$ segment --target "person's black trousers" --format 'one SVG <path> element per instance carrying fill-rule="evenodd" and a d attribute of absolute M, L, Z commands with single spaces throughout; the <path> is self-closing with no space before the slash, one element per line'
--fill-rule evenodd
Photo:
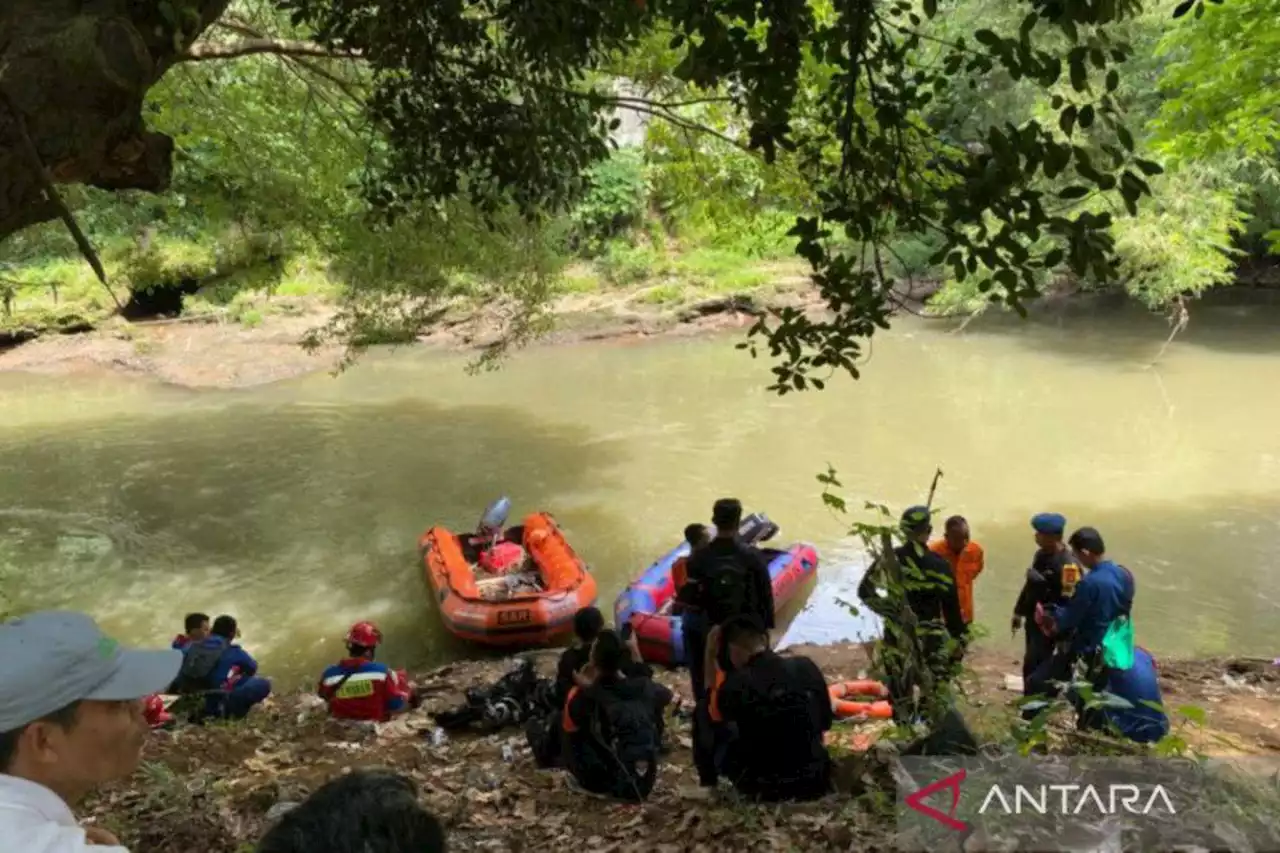
<path fill-rule="evenodd" d="M 1035 695 L 1026 691 L 1026 685 L 1036 670 L 1054 654 L 1054 642 L 1043 633 L 1033 620 L 1027 620 L 1024 627 L 1025 636 L 1024 641 L 1024 655 L 1022 671 L 1024 682 L 1024 695 Z"/>

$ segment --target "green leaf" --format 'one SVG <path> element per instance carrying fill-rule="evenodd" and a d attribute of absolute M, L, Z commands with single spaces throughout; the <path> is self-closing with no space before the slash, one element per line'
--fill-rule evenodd
<path fill-rule="evenodd" d="M 1152 161 L 1143 159 L 1135 159 L 1135 163 L 1140 170 L 1147 176 L 1153 176 L 1163 174 L 1164 170 L 1161 165 Z"/>
<path fill-rule="evenodd" d="M 1061 190 L 1058 194 L 1059 197 L 1066 200 L 1071 200 L 1083 198 L 1089 194 L 1088 188 L 1078 185 L 1073 185 Z"/>
<path fill-rule="evenodd" d="M 1059 265 L 1062 261 L 1065 253 L 1061 248 L 1054 248 L 1045 255 L 1043 262 L 1045 268 L 1050 269 Z"/>
<path fill-rule="evenodd" d="M 1185 0 L 1174 9 L 1172 16 L 1174 19 L 1179 18 L 1185 15 L 1195 4 L 1196 0 Z"/>
<path fill-rule="evenodd" d="M 1119 72 L 1115 69 L 1111 69 L 1108 73 L 1106 79 L 1106 88 L 1108 92 L 1113 92 L 1118 88 L 1120 81 L 1120 77 Z"/>
<path fill-rule="evenodd" d="M 989 29 L 983 29 L 975 32 L 974 37 L 978 42 L 989 47 L 993 48 L 1002 44 L 1002 40 L 996 33 Z"/>
<path fill-rule="evenodd" d="M 1078 122 L 1081 128 L 1087 129 L 1092 126 L 1094 119 L 1094 109 L 1092 105 L 1085 105 L 1079 112 Z"/>
<path fill-rule="evenodd" d="M 1088 72 L 1084 61 L 1083 54 L 1077 55 L 1073 53 L 1068 61 L 1071 85 L 1076 91 L 1080 92 L 1086 90 L 1088 83 Z"/>
<path fill-rule="evenodd" d="M 1198 706 L 1186 704 L 1177 707 L 1177 713 L 1199 726 L 1203 726 L 1206 721 L 1206 713 L 1204 708 Z"/>
<path fill-rule="evenodd" d="M 1061 112 L 1059 118 L 1059 126 L 1063 133 L 1069 137 L 1072 136 L 1077 117 L 1078 111 L 1076 105 L 1071 105 Z"/>
<path fill-rule="evenodd" d="M 1115 129 L 1118 138 L 1122 146 L 1131 153 L 1134 151 L 1134 140 L 1130 131 L 1123 125 L 1117 125 Z"/>
<path fill-rule="evenodd" d="M 928 18 L 933 18 L 937 12 L 937 0 L 923 0 L 923 11 Z"/>

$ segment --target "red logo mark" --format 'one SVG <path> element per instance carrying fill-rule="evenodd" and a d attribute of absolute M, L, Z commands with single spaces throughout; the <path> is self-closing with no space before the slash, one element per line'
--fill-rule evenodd
<path fill-rule="evenodd" d="M 967 771 L 962 769 L 956 773 L 935 782 L 905 797 L 905 804 L 909 807 L 953 830 L 962 831 L 969 829 L 968 824 L 955 818 L 955 814 L 960 800 L 960 783 L 967 777 Z M 922 801 L 941 790 L 951 790 L 951 806 L 946 814 Z"/>

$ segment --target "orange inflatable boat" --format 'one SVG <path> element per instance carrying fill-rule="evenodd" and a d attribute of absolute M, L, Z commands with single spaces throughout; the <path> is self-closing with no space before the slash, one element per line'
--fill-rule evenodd
<path fill-rule="evenodd" d="M 527 516 L 519 527 L 485 531 L 475 536 L 457 534 L 439 525 L 428 530 L 419 541 L 427 580 L 433 590 L 446 628 L 463 640 L 492 647 L 505 648 L 553 645 L 572 633 L 573 616 L 580 608 L 596 604 L 597 585 L 584 562 L 577 556 L 552 516 L 543 512 Z"/>

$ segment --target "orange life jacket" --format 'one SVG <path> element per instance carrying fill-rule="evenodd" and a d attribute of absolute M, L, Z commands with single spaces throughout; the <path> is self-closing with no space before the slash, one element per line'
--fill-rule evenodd
<path fill-rule="evenodd" d="M 687 582 L 688 578 L 688 573 L 687 569 L 688 557 L 680 557 L 672 564 L 671 573 L 675 592 L 679 592 Z"/>
<path fill-rule="evenodd" d="M 572 687 L 567 695 L 564 707 L 562 711 L 562 718 L 561 723 L 563 731 L 567 733 L 575 733 L 578 729 L 576 723 L 572 720 L 569 709 L 572 702 L 580 690 L 578 686 Z"/>
<path fill-rule="evenodd" d="M 945 539 L 938 539 L 928 545 L 931 551 L 947 560 L 953 571 L 962 615 L 966 623 L 972 623 L 974 616 L 973 586 L 975 578 L 983 571 L 985 557 L 983 549 L 977 542 L 969 541 L 958 555 L 953 552 Z"/>

